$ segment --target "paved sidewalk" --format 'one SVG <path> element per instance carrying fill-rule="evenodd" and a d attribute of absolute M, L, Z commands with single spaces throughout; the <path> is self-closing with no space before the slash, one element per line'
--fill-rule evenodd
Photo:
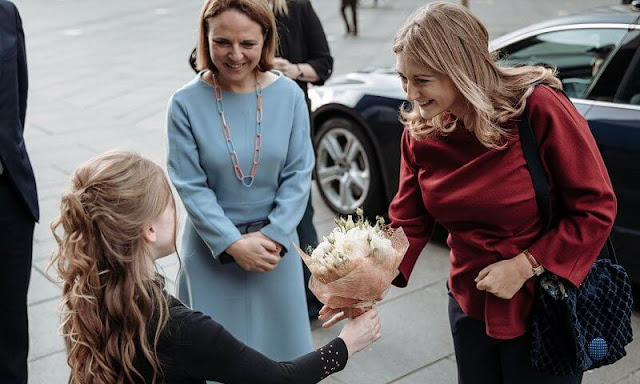
<path fill-rule="evenodd" d="M 56 309 L 61 290 L 43 276 L 54 245 L 49 226 L 57 211 L 61 193 L 67 185 L 70 172 L 79 164 L 94 155 L 115 147 L 134 150 L 164 165 L 164 125 L 166 104 L 172 92 L 194 77 L 187 63 L 187 56 L 195 42 L 196 22 L 202 2 L 198 0 L 15 0 L 22 14 L 26 33 L 30 75 L 30 89 L 25 140 L 37 175 L 42 213 L 41 223 L 36 227 L 32 276 L 29 298 L 31 345 L 29 360 L 30 383 L 67 383 L 68 373 L 62 339 L 57 335 L 58 319 Z M 346 370 L 324 381 L 334 383 L 456 383 L 456 371 L 446 309 L 447 298 L 444 285 L 448 271 L 447 249 L 440 245 L 428 245 L 417 265 L 410 286 L 404 289 L 392 289 L 380 306 L 384 337 L 368 349 L 352 358 Z M 360 38 L 345 37 L 337 0 L 312 0 L 325 28 L 335 60 L 335 74 L 341 74 L 369 66 L 390 66 L 394 61 L 390 46 L 393 34 L 411 12 L 425 1 L 411 0 L 380 0 L 378 8 L 371 8 L 372 0 L 362 0 L 359 14 Z M 471 7 L 487 24 L 493 37 L 536 21 L 608 3 L 603 0 L 470 0 Z M 585 383 L 627 384 L 640 383 L 640 342 L 635 341 L 628 349 L 629 356 L 616 365 L 586 375 Z M 323 235 L 332 229 L 333 216 L 322 203 L 314 187 L 317 229 Z M 177 258 L 171 257 L 160 262 L 172 290 L 178 268 Z M 336 336 L 340 327 L 328 330 L 315 329 L 312 336 L 318 346 Z M 640 332 L 640 316 L 634 315 L 634 329 Z"/>

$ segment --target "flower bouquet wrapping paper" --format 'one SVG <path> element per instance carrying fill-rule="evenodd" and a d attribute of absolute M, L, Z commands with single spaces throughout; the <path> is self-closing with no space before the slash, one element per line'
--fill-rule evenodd
<path fill-rule="evenodd" d="M 310 256 L 297 247 L 299 253 L 312 274 L 309 284 L 311 290 L 321 302 L 334 309 L 342 309 L 348 317 L 355 318 L 369 310 L 390 286 L 398 272 L 398 268 L 409 245 L 402 228 L 395 229 L 385 228 L 383 218 L 378 216 L 376 224 L 372 226 L 363 216 L 362 209 L 356 211 L 358 219 L 354 222 L 352 217 L 336 219 L 336 228 L 313 250 L 309 249 Z"/>

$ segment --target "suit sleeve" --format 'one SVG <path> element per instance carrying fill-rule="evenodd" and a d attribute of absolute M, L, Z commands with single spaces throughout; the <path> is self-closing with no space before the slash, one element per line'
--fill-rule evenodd
<path fill-rule="evenodd" d="M 17 58 L 19 105 L 19 116 L 21 124 L 24 130 L 27 104 L 28 82 L 28 76 L 26 52 L 25 39 L 21 18 L 17 9 L 14 5 L 16 20 L 17 54 Z"/>
<path fill-rule="evenodd" d="M 585 278 L 603 246 L 612 228 L 616 214 L 617 202 L 609 176 L 597 145 L 585 120 L 566 97 L 545 86 L 538 87 L 530 99 L 530 121 L 539 141 L 541 160 L 554 188 L 553 194 L 558 200 L 553 212 L 555 226 L 529 247 L 529 251 L 545 268 L 578 286 Z"/>
<path fill-rule="evenodd" d="M 435 221 L 425 208 L 418 177 L 420 170 L 413 160 L 410 145 L 411 138 L 407 129 L 405 129 L 402 136 L 401 147 L 401 159 L 398 191 L 391 203 L 389 209 L 389 217 L 393 228 L 402 227 L 409 241 L 409 247 L 399 267 L 400 275 L 394 280 L 393 284 L 400 287 L 406 287 L 408 281 L 420 253 L 432 236 L 435 225 Z"/>
<path fill-rule="evenodd" d="M 176 366 L 182 367 L 184 376 L 201 380 L 212 380 L 228 383 L 263 384 L 289 383 L 294 384 L 307 384 L 316 383 L 333 373 L 340 371 L 345 367 L 348 357 L 347 348 L 342 339 L 337 338 L 321 348 L 315 351 L 288 362 L 277 362 L 247 346 L 235 338 L 218 323 L 202 313 L 190 311 L 189 315 L 180 320 L 179 339 L 172 341 Z"/>
<path fill-rule="evenodd" d="M 296 94 L 292 129 L 290 134 L 285 164 L 280 174 L 279 186 L 275 198 L 275 205 L 268 217 L 270 223 L 259 231 L 280 244 L 287 250 L 291 241 L 289 235 L 295 230 L 303 215 L 307 205 L 311 187 L 311 174 L 314 164 L 314 152 L 310 137 L 310 125 L 308 112 L 303 93 L 299 88 L 295 87 Z"/>
<path fill-rule="evenodd" d="M 303 25 L 307 26 L 304 32 L 307 37 L 305 40 L 309 54 L 309 58 L 305 61 L 313 67 L 320 79 L 312 83 L 315 85 L 323 85 L 330 76 L 333 69 L 333 58 L 330 53 L 330 50 L 324 30 L 322 25 L 310 2 L 306 2 L 306 8 L 303 13 L 305 19 Z"/>
<path fill-rule="evenodd" d="M 170 178 L 177 191 L 196 230 L 216 258 L 232 244 L 243 237 L 230 220 L 226 217 L 223 208 L 218 204 L 215 192 L 207 185 L 207 176 L 201 165 L 198 145 L 194 137 L 187 112 L 183 104 L 177 100 L 175 94 L 170 101 L 167 114 L 167 126 L 168 146 L 167 167 Z"/>

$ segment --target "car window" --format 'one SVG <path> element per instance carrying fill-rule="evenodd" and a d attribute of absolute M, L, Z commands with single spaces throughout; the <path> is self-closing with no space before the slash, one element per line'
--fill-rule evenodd
<path fill-rule="evenodd" d="M 500 65 L 512 66 L 524 64 L 529 65 L 541 65 L 557 68 L 566 93 L 571 97 L 583 98 L 593 80 L 610 54 L 620 43 L 626 33 L 625 29 L 593 29 L 575 29 L 543 33 L 509 45 L 499 51 L 499 61 Z"/>
<path fill-rule="evenodd" d="M 606 101 L 634 105 L 640 105 L 640 31 L 632 31 L 618 50 L 608 63 L 598 78 L 588 98 L 593 100 Z"/>

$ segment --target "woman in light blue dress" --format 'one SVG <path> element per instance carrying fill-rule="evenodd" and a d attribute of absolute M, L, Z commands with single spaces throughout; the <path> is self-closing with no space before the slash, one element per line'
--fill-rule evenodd
<path fill-rule="evenodd" d="M 168 172 L 188 213 L 184 229 L 181 251 L 183 267 L 178 279 L 177 294 L 184 303 L 211 316 L 242 341 L 275 360 L 288 360 L 313 350 L 302 278 L 301 259 L 291 244 L 297 241 L 296 228 L 304 212 L 309 193 L 314 159 L 304 94 L 294 82 L 276 71 L 271 71 L 276 42 L 275 21 L 266 2 L 247 0 L 210 0 L 205 3 L 200 19 L 197 53 L 197 63 L 201 72 L 171 97 L 168 109 Z M 243 235 L 244 224 L 262 222 L 260 230 Z"/>

